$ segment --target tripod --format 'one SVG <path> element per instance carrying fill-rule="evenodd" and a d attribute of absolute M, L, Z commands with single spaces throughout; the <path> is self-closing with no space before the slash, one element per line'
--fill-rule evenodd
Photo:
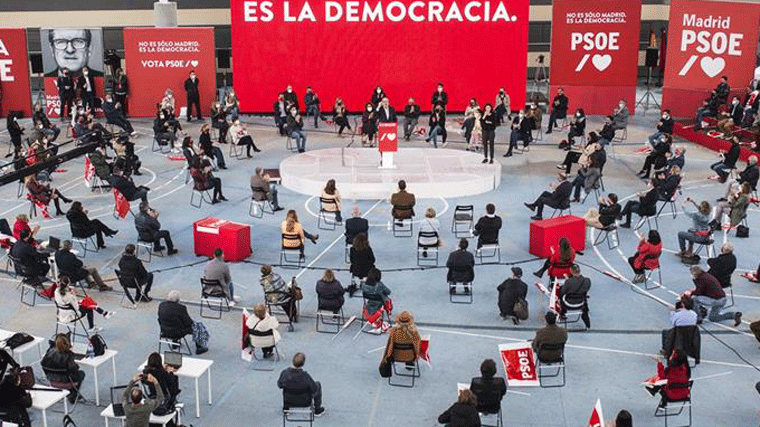
<path fill-rule="evenodd" d="M 650 109 L 650 99 L 654 107 L 656 107 L 658 111 L 661 108 L 650 88 L 650 82 L 652 71 L 652 67 L 647 67 L 646 92 L 636 104 L 634 108 L 634 111 L 641 105 L 643 104 L 644 114 Z"/>
<path fill-rule="evenodd" d="M 547 90 L 548 88 L 548 82 L 546 70 L 542 57 L 538 59 L 539 65 L 534 75 L 533 84 L 531 92 L 535 95 L 539 93 L 539 87 L 545 83 L 547 84 Z M 547 94 L 547 100 L 548 98 L 548 92 Z"/>

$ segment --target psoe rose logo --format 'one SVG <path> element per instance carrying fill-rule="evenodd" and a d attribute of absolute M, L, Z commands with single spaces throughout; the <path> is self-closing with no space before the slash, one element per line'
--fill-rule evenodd
<path fill-rule="evenodd" d="M 742 57 L 742 44 L 745 34 L 730 32 L 732 17 L 715 17 L 711 15 L 704 17 L 700 17 L 695 14 L 685 13 L 682 18 L 683 29 L 681 33 L 680 50 L 684 52 L 694 52 L 686 61 L 678 75 L 685 76 L 698 62 L 700 70 L 711 79 L 723 71 L 727 64 L 726 60 L 732 57 Z"/>

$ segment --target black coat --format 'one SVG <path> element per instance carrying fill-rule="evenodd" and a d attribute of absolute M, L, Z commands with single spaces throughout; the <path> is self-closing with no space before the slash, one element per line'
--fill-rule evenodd
<path fill-rule="evenodd" d="M 444 424 L 448 427 L 479 427 L 481 426 L 479 414 L 477 409 L 474 405 L 463 404 L 457 402 L 438 417 L 438 422 Z"/>
<path fill-rule="evenodd" d="M 345 229 L 346 244 L 352 245 L 355 237 L 360 233 L 368 233 L 369 227 L 368 220 L 364 218 L 355 218 L 351 217 L 345 221 Z"/>
<path fill-rule="evenodd" d="M 54 373 L 46 373 L 48 380 L 56 382 L 63 382 L 68 383 L 73 376 L 80 370 L 75 360 L 74 355 L 71 351 L 65 352 L 58 352 L 55 347 L 51 347 L 40 362 L 43 369 L 47 368 L 59 371 Z"/>
<path fill-rule="evenodd" d="M 387 112 L 385 108 L 379 107 L 376 110 L 379 123 L 390 123 L 397 122 L 397 116 L 394 108 L 389 106 Z"/>
<path fill-rule="evenodd" d="M 436 112 L 432 112 L 429 119 L 429 126 L 431 129 L 439 125 L 445 130 L 445 128 L 446 116 L 444 111 L 441 111 L 437 113 Z"/>
<path fill-rule="evenodd" d="M 486 244 L 494 244 L 499 242 L 499 232 L 502 225 L 502 221 L 500 217 L 496 215 L 492 217 L 486 216 L 481 217 L 475 225 L 474 227 L 473 234 L 479 237 L 478 241 L 481 245 Z"/>
<path fill-rule="evenodd" d="M 433 107 L 440 105 L 441 106 L 445 109 L 445 108 L 448 103 L 448 96 L 447 92 L 443 91 L 439 93 L 436 89 L 432 96 L 431 103 Z"/>
<path fill-rule="evenodd" d="M 57 79 L 57 85 L 60 96 L 73 96 L 75 87 L 74 81 L 70 75 L 66 76 L 60 75 Z"/>
<path fill-rule="evenodd" d="M 477 410 L 482 413 L 494 414 L 499 412 L 501 400 L 507 392 L 507 385 L 503 378 L 499 377 L 486 378 L 480 377 L 472 379 L 470 386 L 470 391 L 474 393 L 477 399 Z"/>
<path fill-rule="evenodd" d="M 96 90 L 95 81 L 94 83 L 94 78 L 91 74 L 86 77 L 83 75 L 78 77 L 76 84 L 76 88 L 83 91 L 85 90 L 86 84 L 88 81 L 92 93 L 94 94 Z"/>
<path fill-rule="evenodd" d="M 88 273 L 87 271 L 83 269 L 83 262 L 74 254 L 67 250 L 58 250 L 55 254 L 55 262 L 60 273 L 69 276 L 72 282 L 82 280 L 87 277 Z"/>
<path fill-rule="evenodd" d="M 180 338 L 192 332 L 192 327 L 193 321 L 190 317 L 185 306 L 178 302 L 164 301 L 159 304 L 158 311 L 158 319 L 161 335 L 168 338 Z"/>
<path fill-rule="evenodd" d="M 498 294 L 498 305 L 501 315 L 514 315 L 514 304 L 520 299 L 526 299 L 527 295 L 528 287 L 526 283 L 519 279 L 510 278 L 501 283 L 497 288 Z"/>
<path fill-rule="evenodd" d="M 283 407 L 287 408 L 292 407 L 308 407 L 312 402 L 312 396 L 318 391 L 318 385 L 305 370 L 289 367 L 282 371 L 277 383 L 278 387 L 283 390 Z"/>
<path fill-rule="evenodd" d="M 350 263 L 351 261 L 350 271 L 352 275 L 361 278 L 366 277 L 370 269 L 374 267 L 375 259 L 374 254 L 371 247 L 364 251 L 358 251 L 352 247 L 350 250 Z"/>
<path fill-rule="evenodd" d="M 135 255 L 130 255 L 124 254 L 119 261 L 119 268 L 121 275 L 129 278 L 133 278 L 137 279 L 139 283 L 145 283 L 148 273 L 143 264 Z"/>
<path fill-rule="evenodd" d="M 417 104 L 409 105 L 409 104 L 405 106 L 404 111 L 404 116 L 409 119 L 417 119 L 419 116 L 421 111 L 419 106 Z"/>
<path fill-rule="evenodd" d="M 21 427 L 30 427 L 31 425 L 27 411 L 32 405 L 32 398 L 30 394 L 12 381 L 10 376 L 4 378 L 0 384 L 0 413 L 6 413 L 2 418 L 4 421 L 16 423 Z"/>
<path fill-rule="evenodd" d="M 660 121 L 661 125 L 658 124 L 657 129 L 659 131 L 668 134 L 672 134 L 673 130 L 674 122 L 672 118 L 664 119 L 660 118 L 662 119 Z"/>
<path fill-rule="evenodd" d="M 320 310 L 333 311 L 338 310 L 344 305 L 344 297 L 343 295 L 345 291 L 340 282 L 336 280 L 332 282 L 324 282 L 323 280 L 319 280 L 316 285 L 316 291 L 318 299 L 318 309 Z"/>
<path fill-rule="evenodd" d="M 656 214 L 656 204 L 658 200 L 658 192 L 657 188 L 653 188 L 653 189 L 649 191 L 643 196 L 639 198 L 640 204 L 637 213 L 643 216 L 651 216 Z"/>
<path fill-rule="evenodd" d="M 564 117 L 567 115 L 568 105 L 568 98 L 563 94 L 561 95 L 556 95 L 553 100 L 552 107 L 552 111 L 556 114 L 554 115 L 560 117 Z"/>
<path fill-rule="evenodd" d="M 613 224 L 620 214 L 622 209 L 620 203 L 615 203 L 612 205 L 599 205 L 599 222 L 605 227 Z"/>
<path fill-rule="evenodd" d="M 745 182 L 749 183 L 752 189 L 756 189 L 758 181 L 758 178 L 760 178 L 760 169 L 757 164 L 753 165 L 748 165 L 739 175 L 739 183 L 743 183 Z"/>
<path fill-rule="evenodd" d="M 184 88 L 187 94 L 188 99 L 193 100 L 199 100 L 200 96 L 199 91 L 199 80 L 197 77 L 194 81 L 189 78 L 185 80 L 184 84 Z"/>
<path fill-rule="evenodd" d="M 37 251 L 33 246 L 23 241 L 18 240 L 11 249 L 10 254 L 21 262 L 22 265 L 28 268 L 33 268 L 37 265 L 45 262 L 46 258 L 45 254 Z"/>
<path fill-rule="evenodd" d="M 117 175 L 115 174 L 111 176 L 110 182 L 111 186 L 119 191 L 127 200 L 131 201 L 135 199 L 135 195 L 137 188 L 132 180 L 122 175 Z"/>
<path fill-rule="evenodd" d="M 481 125 L 482 130 L 486 131 L 495 130 L 496 124 L 496 122 L 495 117 L 493 113 L 484 113 L 480 119 Z"/>
<path fill-rule="evenodd" d="M 720 283 L 723 288 L 731 286 L 731 276 L 736 268 L 737 260 L 733 253 L 727 253 L 725 254 L 721 254 L 714 258 L 711 258 L 707 260 L 709 267 L 708 273 L 714 276 Z"/>
<path fill-rule="evenodd" d="M 554 208 L 562 207 L 564 203 L 568 202 L 570 198 L 572 191 L 572 184 L 569 180 L 565 180 L 560 183 L 550 196 L 550 200 L 544 203 Z"/>
<path fill-rule="evenodd" d="M 740 145 L 732 143 L 731 147 L 726 154 L 725 152 L 723 163 L 727 166 L 733 168 L 738 160 L 740 155 L 741 149 Z"/>
<path fill-rule="evenodd" d="M 66 217 L 70 224 L 73 237 L 86 238 L 92 236 L 96 231 L 90 220 L 84 212 L 80 211 L 69 210 L 66 214 Z"/>
<path fill-rule="evenodd" d="M 448 269 L 447 276 L 447 281 L 455 283 L 471 283 L 474 279 L 474 268 L 475 262 L 473 254 L 466 250 L 458 249 L 450 254 L 446 264 Z"/>

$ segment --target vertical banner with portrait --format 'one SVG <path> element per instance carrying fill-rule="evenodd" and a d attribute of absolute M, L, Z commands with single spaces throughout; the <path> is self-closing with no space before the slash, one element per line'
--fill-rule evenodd
<path fill-rule="evenodd" d="M 104 85 L 103 38 L 101 28 L 41 28 L 40 35 L 46 104 L 46 112 L 49 117 L 59 117 L 59 113 L 61 102 L 57 85 L 57 77 L 67 71 L 73 80 L 76 89 L 77 80 L 82 77 L 84 69 L 88 68 L 88 76 L 93 77 L 95 89 L 96 105 L 98 105 L 98 98 L 102 98 Z M 76 98 L 79 94 L 79 90 L 75 90 Z"/>
<path fill-rule="evenodd" d="M 130 115 L 140 117 L 154 116 L 156 112 L 155 104 L 160 103 L 166 89 L 171 89 L 177 102 L 177 114 L 181 107 L 187 106 L 184 84 L 191 70 L 195 72 L 198 82 L 201 110 L 203 115 L 209 114 L 211 104 L 216 98 L 216 77 L 214 31 L 211 27 L 194 28 L 123 28 L 126 72 L 131 88 L 129 97 Z"/>
<path fill-rule="evenodd" d="M 26 37 L 26 31 L 22 29 L 0 29 L 0 117 L 6 117 L 9 111 L 22 111 L 25 117 L 29 117 L 31 113 L 31 96 Z"/>
<path fill-rule="evenodd" d="M 727 76 L 729 85 L 735 89 L 744 88 L 753 77 L 756 60 L 758 33 L 760 25 L 760 5 L 756 3 L 738 2 L 673 0 L 670 7 L 670 18 L 667 55 L 667 67 L 665 72 L 663 92 L 663 107 L 671 110 L 673 117 L 694 117 L 696 111 L 719 83 L 722 76 Z"/>
<path fill-rule="evenodd" d="M 586 114 L 612 114 L 620 99 L 626 100 L 631 113 L 635 103 L 640 24 L 641 18 L 641 0 L 554 0 L 553 9 L 550 79 L 552 98 L 561 86 L 569 99 L 573 109 L 583 107 Z"/>

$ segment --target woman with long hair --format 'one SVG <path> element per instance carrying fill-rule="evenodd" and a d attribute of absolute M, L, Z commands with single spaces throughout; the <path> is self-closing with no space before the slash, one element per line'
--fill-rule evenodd
<path fill-rule="evenodd" d="M 338 313 L 344 304 L 344 299 L 343 295 L 346 291 L 342 286 L 335 276 L 334 272 L 330 269 L 326 269 L 323 274 L 322 278 L 316 283 L 316 291 L 318 299 L 318 310 L 330 311 L 334 313 Z"/>
<path fill-rule="evenodd" d="M 392 303 L 390 297 L 391 291 L 381 282 L 382 276 L 380 271 L 373 267 L 368 273 L 366 279 L 361 286 L 363 296 L 365 303 L 363 310 L 363 317 L 376 328 L 371 333 L 379 334 L 384 332 L 389 328 L 389 324 L 383 321 L 383 313 L 387 312 L 390 318 L 392 307 Z"/>
<path fill-rule="evenodd" d="M 116 313 L 113 311 L 102 310 L 92 298 L 88 297 L 81 299 L 77 296 L 75 291 L 70 285 L 70 280 L 68 276 L 60 276 L 54 296 L 55 303 L 58 308 L 58 322 L 65 324 L 76 322 L 81 317 L 87 317 L 88 329 L 90 333 L 99 332 L 102 328 L 94 326 L 94 311 L 109 319 Z"/>
<path fill-rule="evenodd" d="M 335 124 L 339 126 L 338 132 L 338 136 L 342 136 L 342 133 L 345 128 L 351 129 L 351 127 L 348 118 L 349 113 L 341 97 L 336 97 L 336 99 L 333 108 L 333 120 Z"/>
<path fill-rule="evenodd" d="M 202 192 L 208 190 L 213 189 L 212 204 L 216 204 L 222 201 L 227 201 L 222 192 L 222 182 L 220 178 L 214 176 L 211 170 L 212 168 L 210 164 L 206 165 L 203 165 L 200 156 L 195 156 L 191 164 L 190 173 L 194 182 L 194 189 Z"/>
<path fill-rule="evenodd" d="M 365 110 L 362 115 L 362 125 L 361 129 L 362 135 L 362 146 L 369 145 L 374 146 L 375 136 L 378 130 L 378 120 L 376 112 L 376 107 L 371 103 L 367 103 L 365 106 Z"/>
<path fill-rule="evenodd" d="M 632 280 L 633 283 L 640 283 L 645 281 L 645 271 L 660 268 L 659 260 L 662 250 L 662 242 L 658 230 L 650 230 L 647 238 L 640 241 L 637 247 L 637 251 L 632 257 L 627 258 L 636 276 Z"/>
<path fill-rule="evenodd" d="M 664 406 L 668 400 L 679 400 L 689 397 L 690 391 L 689 387 L 677 387 L 677 385 L 685 385 L 690 381 L 691 373 L 686 354 L 681 349 L 674 349 L 672 353 L 667 360 L 667 368 L 663 363 L 662 359 L 658 356 L 652 356 L 657 364 L 657 378 L 661 380 L 667 380 L 666 384 L 659 386 L 652 384 L 647 384 L 646 389 L 653 397 L 659 392 L 662 398 L 659 406 Z"/>
<path fill-rule="evenodd" d="M 481 427 L 479 411 L 477 409 L 477 400 L 474 394 L 469 390 L 462 390 L 458 396 L 457 402 L 438 417 L 438 422 L 444 424 L 448 427 Z"/>
<path fill-rule="evenodd" d="M 361 280 L 367 277 L 370 270 L 374 268 L 375 258 L 366 233 L 360 233 L 355 236 L 349 253 L 350 265 L 350 271 L 352 275 L 352 283 L 354 278 Z M 354 289 L 358 284 L 352 284 Z M 351 291 L 351 286 L 348 290 Z"/>
<path fill-rule="evenodd" d="M 214 146 L 210 136 L 210 131 L 211 127 L 207 124 L 203 124 L 200 130 L 199 143 L 200 148 L 203 155 L 209 158 L 215 159 L 217 166 L 221 169 L 227 169 L 225 160 L 222 151 L 218 146 Z"/>
<path fill-rule="evenodd" d="M 260 152 L 261 150 L 256 147 L 254 142 L 252 138 L 249 134 L 245 126 L 240 123 L 239 117 L 236 117 L 232 122 L 232 124 L 229 129 L 230 135 L 231 133 L 232 143 L 239 146 L 243 145 L 247 147 L 246 148 L 247 157 L 250 158 L 252 157 L 251 150 L 255 152 Z"/>
<path fill-rule="evenodd" d="M 50 369 L 45 375 L 54 388 L 56 383 L 69 384 L 73 382 L 75 386 L 73 390 L 69 390 L 68 401 L 73 405 L 77 400 L 82 398 L 79 392 L 83 381 L 85 377 L 85 372 L 81 370 L 75 359 L 71 344 L 67 334 L 59 333 L 54 338 L 54 345 L 48 349 L 40 363 L 43 369 Z"/>
<path fill-rule="evenodd" d="M 211 108 L 211 117 L 212 127 L 213 127 L 219 130 L 219 136 L 218 140 L 219 144 L 227 142 L 227 136 L 230 125 L 227 121 L 227 114 L 224 108 L 223 109 L 218 101 L 213 101 Z M 233 118 L 233 120 L 238 117 L 236 114 Z M 203 127 L 208 126 L 204 124 Z"/>
<path fill-rule="evenodd" d="M 535 272 L 534 275 L 541 278 L 544 272 L 548 269 L 550 279 L 553 284 L 555 278 L 563 279 L 571 275 L 570 269 L 574 262 L 576 254 L 569 241 L 566 237 L 562 237 L 559 242 L 558 248 L 550 247 L 551 254 L 542 267 L 542 268 Z"/>
<path fill-rule="evenodd" d="M 320 207 L 328 212 L 334 212 L 336 222 L 340 223 L 342 222 L 341 207 L 341 197 L 339 192 L 336 187 L 335 179 L 329 179 L 326 184 L 325 188 L 324 188 L 320 197 L 323 199 L 331 200 L 335 203 L 327 203 Z"/>
<path fill-rule="evenodd" d="M 67 204 L 72 202 L 72 200 L 64 196 L 58 189 L 50 187 L 49 181 L 45 183 L 39 182 L 34 175 L 30 175 L 25 178 L 25 186 L 33 200 L 36 204 L 41 206 L 44 218 L 51 218 L 47 211 L 47 208 L 51 200 L 53 201 L 56 209 L 56 216 L 64 215 L 64 214 L 60 207 L 60 200 Z"/>

